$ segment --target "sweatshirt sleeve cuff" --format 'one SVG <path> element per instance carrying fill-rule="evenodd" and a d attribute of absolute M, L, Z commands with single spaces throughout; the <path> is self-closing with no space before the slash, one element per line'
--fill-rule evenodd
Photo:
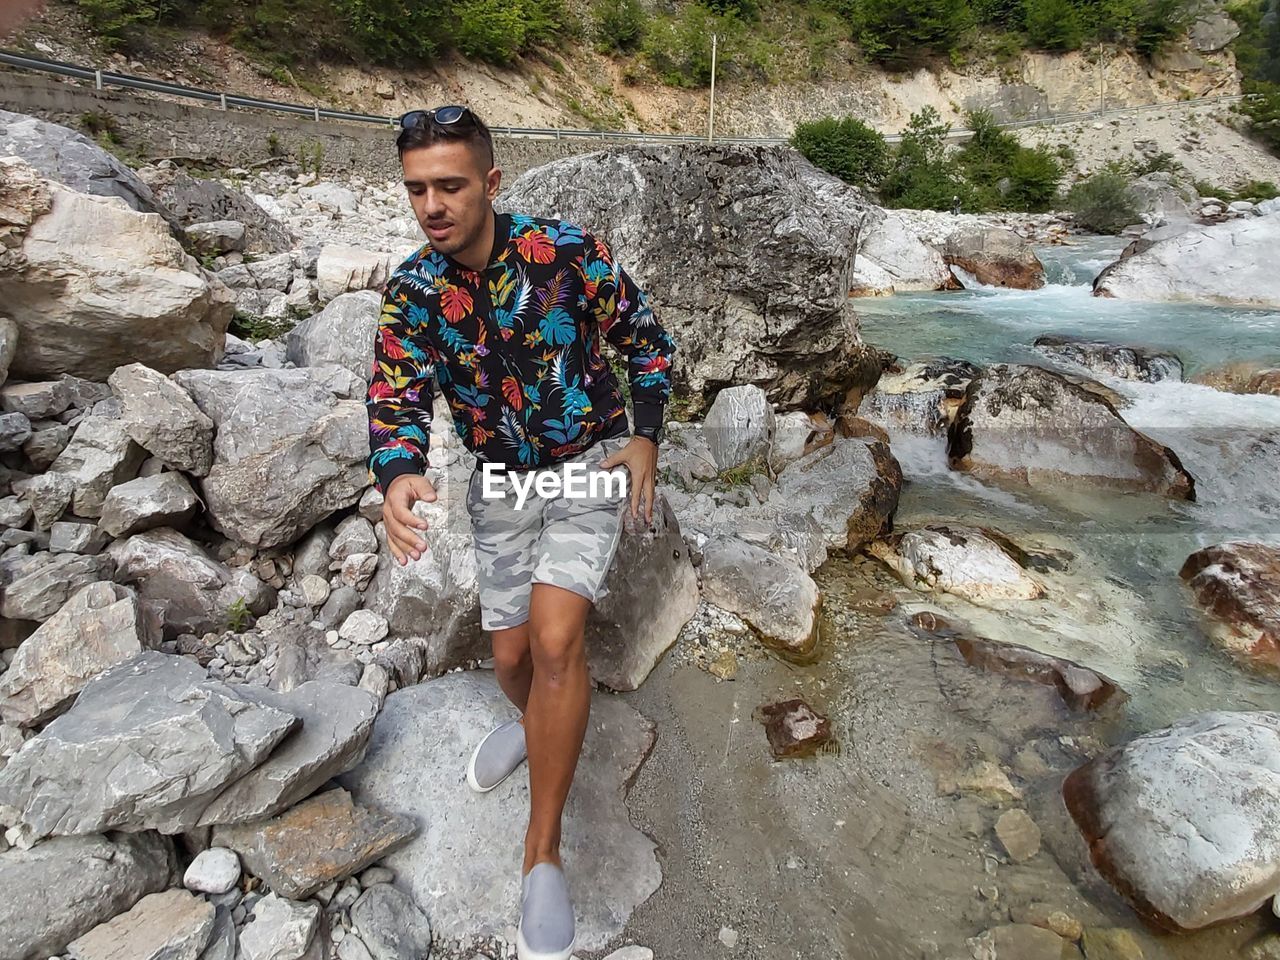
<path fill-rule="evenodd" d="M 422 475 L 422 466 L 416 459 L 398 458 L 382 466 L 372 470 L 374 476 L 376 488 L 384 497 L 391 482 L 399 476 L 405 474 Z"/>
<path fill-rule="evenodd" d="M 660 403 L 646 402 L 633 402 L 634 423 L 635 429 L 654 429 L 662 426 L 664 415 L 664 405 Z"/>

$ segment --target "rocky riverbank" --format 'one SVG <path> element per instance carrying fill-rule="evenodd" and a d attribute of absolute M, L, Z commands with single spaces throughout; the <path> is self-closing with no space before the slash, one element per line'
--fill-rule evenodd
<path fill-rule="evenodd" d="M 8 117 L 0 164 L 0 369 L 0 616 L 0 882 L 22 894 L 0 901 L 0 958 L 165 956 L 300 960 L 510 955 L 517 863 L 491 839 L 523 818 L 526 785 L 478 800 L 457 785 L 469 745 L 509 709 L 486 671 L 468 519 L 457 498 L 474 464 L 438 409 L 428 459 L 441 499 L 419 508 L 430 523 L 427 554 L 402 568 L 385 556 L 378 495 L 369 486 L 364 398 L 382 281 L 418 237 L 395 186 L 264 175 L 238 183 L 197 180 L 170 166 L 133 172 L 69 131 Z M 1045 273 L 1026 240 L 1066 233 L 1053 219 L 1001 223 L 880 209 L 783 148 L 680 147 L 615 150 L 530 170 L 500 196 L 501 207 L 570 218 L 608 234 L 676 337 L 683 357 L 653 524 L 628 528 L 589 633 L 594 717 L 567 816 L 566 855 L 577 871 L 583 953 L 622 947 L 633 913 L 663 900 L 664 866 L 677 857 L 632 824 L 626 798 L 653 752 L 668 764 L 662 723 L 633 704 L 659 704 L 679 683 L 725 681 L 770 662 L 815 672 L 859 623 L 910 625 L 913 663 L 951 690 L 926 709 L 941 724 L 958 703 L 1009 697 L 1026 708 L 1007 743 L 966 728 L 971 747 L 918 736 L 897 763 L 928 774 L 919 802 L 979 825 L 969 838 L 1007 864 L 1092 858 L 1141 914 L 1182 930 L 1248 914 L 1280 890 L 1280 878 L 1256 869 L 1273 848 L 1274 713 L 1208 714 L 1164 735 L 1192 738 L 1217 791 L 1170 793 L 1162 821 L 1129 828 L 1144 792 L 1115 785 L 1110 772 L 1138 752 L 1165 777 L 1180 769 L 1138 742 L 1105 750 L 1125 693 L 1111 676 L 915 608 L 944 599 L 1000 610 L 1071 604 L 1076 558 L 1050 543 L 1020 543 L 994 518 L 970 525 L 895 522 L 905 480 L 888 431 L 939 438 L 954 471 L 1017 487 L 1150 497 L 1160 511 L 1195 499 L 1197 484 L 1175 449 L 1128 425 L 1124 398 L 1089 374 L 1180 378 L 1181 365 L 1112 344 L 1045 342 L 1046 366 L 893 358 L 861 340 L 858 296 L 966 281 L 1034 289 Z M 1259 673 L 1275 665 L 1277 559 L 1268 544 L 1221 543 L 1183 568 L 1211 638 Z M 1092 956 L 1113 924 L 1095 908 L 1000 907 L 987 894 L 963 921 L 973 957 Z M 1168 866 L 1198 899 L 1195 912 L 1171 914 L 1143 861 L 1246 791 L 1262 791 L 1245 812 L 1248 851 Z M 806 699 L 775 695 L 744 767 L 838 749 L 830 721 Z M 1081 830 L 1040 847 L 1068 773 L 1068 805 Z M 850 590 L 849 565 L 878 586 Z M 1249 896 L 1219 896 L 1250 875 Z M 1228 227 L 1277 219 L 1243 212 Z M 895 725 L 911 720 L 878 697 Z M 1200 736 L 1222 722 L 1232 736 Z"/>

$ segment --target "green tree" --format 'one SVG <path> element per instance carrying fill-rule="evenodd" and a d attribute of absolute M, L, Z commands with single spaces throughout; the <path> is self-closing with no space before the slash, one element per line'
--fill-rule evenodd
<path fill-rule="evenodd" d="M 656 17 L 649 23 L 644 42 L 644 52 L 651 66 L 667 85 L 692 88 L 708 86 L 711 76 L 711 34 L 718 34 L 717 69 L 726 68 L 737 63 L 743 48 L 743 27 L 734 13 L 719 15 L 700 3 L 689 3 L 674 17 Z"/>
<path fill-rule="evenodd" d="M 858 119 L 850 117 L 828 117 L 816 121 L 798 124 L 791 139 L 791 144 L 816 166 L 856 186 L 874 189 L 888 172 L 889 154 L 887 143 L 881 134 Z"/>
<path fill-rule="evenodd" d="M 1025 0 L 1024 13 L 1028 37 L 1035 46 L 1048 50 L 1068 51 L 1078 49 L 1084 40 L 1084 31 L 1079 12 L 1070 0 Z"/>
<path fill-rule="evenodd" d="M 973 21 L 967 0 L 846 0 L 844 8 L 848 11 L 854 34 L 868 56 L 889 66 L 905 66 L 929 51 L 945 50 L 953 46 Z"/>
<path fill-rule="evenodd" d="M 1249 119 L 1249 135 L 1261 143 L 1272 153 L 1280 157 L 1280 85 L 1265 83 L 1251 83 L 1246 86 L 1248 95 L 1241 106 L 1241 112 Z"/>
<path fill-rule="evenodd" d="M 1087 229 L 1106 234 L 1114 234 L 1138 219 L 1137 207 L 1127 178 L 1115 170 L 1103 170 L 1075 184 L 1069 192 L 1067 200 L 1068 207 L 1074 213 L 1077 224 Z"/>
<path fill-rule="evenodd" d="M 945 210 L 950 209 L 956 196 L 968 209 L 971 194 L 960 177 L 956 163 L 947 154 L 946 138 L 951 126 L 943 122 L 937 110 L 929 106 L 912 115 L 895 152 L 889 172 L 881 184 L 880 195 L 883 202 L 892 207 Z"/>
<path fill-rule="evenodd" d="M 157 20 L 165 9 L 164 0 L 78 0 L 79 7 L 85 12 L 90 24 L 105 48 L 114 49 L 126 43 L 132 30 L 136 25 Z"/>
<path fill-rule="evenodd" d="M 591 16 L 599 47 L 606 51 L 629 52 L 640 46 L 644 38 L 647 15 L 638 0 L 594 0 L 591 10 Z"/>

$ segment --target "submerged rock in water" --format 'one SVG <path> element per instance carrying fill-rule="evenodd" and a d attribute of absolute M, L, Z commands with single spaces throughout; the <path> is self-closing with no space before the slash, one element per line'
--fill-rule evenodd
<path fill-rule="evenodd" d="M 802 699 L 791 699 L 762 706 L 759 710 L 759 718 L 764 724 L 771 751 L 776 759 L 810 755 L 831 739 L 830 724 L 828 718 L 818 713 Z"/>
<path fill-rule="evenodd" d="M 804 568 L 790 558 L 730 536 L 719 536 L 704 544 L 701 571 L 703 594 L 708 601 L 739 616 L 751 626 L 765 643 L 787 654 L 802 657 L 811 653 L 816 642 L 821 601 L 820 590 Z"/>
<path fill-rule="evenodd" d="M 1173 354 L 1154 351 L 1145 348 L 1111 344 L 1106 342 L 1061 335 L 1042 335 L 1035 339 L 1034 346 L 1053 359 L 1081 366 L 1096 374 L 1107 375 L 1121 379 L 1145 382 L 1155 382 L 1167 380 L 1183 380 L 1183 367 L 1181 361 Z"/>
<path fill-rule="evenodd" d="M 1229 652 L 1263 666 L 1280 669 L 1280 548 L 1267 544 L 1247 542 L 1228 542 L 1197 551 L 1186 560 L 1180 571 L 1181 578 L 1188 582 L 1197 602 L 1208 618 L 1210 637 Z"/>
<path fill-rule="evenodd" d="M 1110 678 L 1076 662 L 1046 654 L 1024 646 L 1005 643 L 970 635 L 966 629 L 931 612 L 915 614 L 911 622 L 912 629 L 919 634 L 933 638 L 950 640 L 967 663 L 971 666 L 1012 679 L 1031 682 L 1055 688 L 1064 703 L 1073 710 L 1097 710 L 1106 705 L 1119 705 L 1128 699 L 1127 694 Z"/>
<path fill-rule="evenodd" d="M 1192 930 L 1252 913 L 1280 892 L 1280 713 L 1260 712 L 1205 712 L 1140 737 L 1083 765 L 1067 777 L 1062 790 L 1066 805 L 1089 846 L 1093 863 L 1146 921 L 1173 931 Z"/>
<path fill-rule="evenodd" d="M 1039 289 L 1045 285 L 1044 267 L 1028 243 L 1011 230 L 999 227 L 975 225 L 957 231 L 948 236 L 942 247 L 943 260 L 949 265 L 963 269 L 973 275 L 978 282 L 985 285 L 1021 289 Z"/>
<path fill-rule="evenodd" d="M 1125 491 L 1146 491 L 1180 499 L 1195 500 L 1195 482 L 1174 452 L 1132 428 L 1123 419 L 1101 385 L 1076 381 L 1039 367 L 998 363 L 971 382 L 949 435 L 949 458 L 953 468 L 983 477 L 1015 479 L 1035 486 L 1080 485 Z"/>
<path fill-rule="evenodd" d="M 1038 599 L 1045 595 L 1044 587 L 995 541 L 978 529 L 955 526 L 932 525 L 874 541 L 866 546 L 866 551 L 893 569 L 907 586 L 951 593 L 977 603 L 989 601 Z"/>

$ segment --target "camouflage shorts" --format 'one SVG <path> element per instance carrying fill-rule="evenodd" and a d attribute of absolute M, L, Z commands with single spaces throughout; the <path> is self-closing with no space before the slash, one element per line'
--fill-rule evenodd
<path fill-rule="evenodd" d="M 628 438 L 601 440 L 584 452 L 563 462 L 585 464 L 582 483 L 593 496 L 539 495 L 535 487 L 529 487 L 527 499 L 517 507 L 517 496 L 509 482 L 502 482 L 503 498 L 485 499 L 483 473 L 477 468 L 470 480 L 465 501 L 472 523 L 477 562 L 482 629 L 490 631 L 514 627 L 527 622 L 533 583 L 553 584 L 595 601 L 606 594 L 604 583 L 622 530 L 622 514 L 629 501 L 617 479 L 628 479 L 626 467 L 618 466 L 611 471 L 598 469 L 598 461 L 622 448 Z M 563 474 L 563 463 L 539 472 Z M 603 481 L 609 473 L 616 475 L 610 490 Z"/>

